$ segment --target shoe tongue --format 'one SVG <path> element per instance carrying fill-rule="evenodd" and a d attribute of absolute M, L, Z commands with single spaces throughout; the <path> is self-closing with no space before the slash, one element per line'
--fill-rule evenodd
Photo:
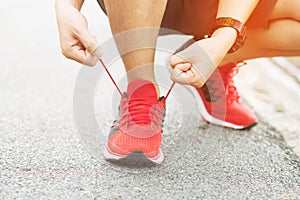
<path fill-rule="evenodd" d="M 134 98 L 142 98 L 153 99 L 157 100 L 158 98 L 154 84 L 152 82 L 145 80 L 132 80 L 134 81 L 130 81 L 127 88 L 127 94 L 129 98 L 129 99 Z"/>
<path fill-rule="evenodd" d="M 153 83 L 149 81 L 143 80 L 134 80 L 129 82 L 127 90 L 127 93 L 129 101 L 129 112 L 131 119 L 134 123 L 134 124 L 143 125 L 143 126 L 151 123 L 150 110 L 152 106 L 156 104 L 158 99 L 157 95 L 156 90 Z"/>

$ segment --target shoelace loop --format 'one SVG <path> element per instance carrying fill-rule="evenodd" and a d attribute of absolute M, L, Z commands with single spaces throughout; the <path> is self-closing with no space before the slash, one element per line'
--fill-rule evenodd
<path fill-rule="evenodd" d="M 238 102 L 240 97 L 236 87 L 234 83 L 234 78 L 237 73 L 238 73 L 239 69 L 239 67 L 237 66 L 235 67 L 234 67 L 229 71 L 226 73 L 222 73 L 222 77 L 225 83 L 225 87 L 226 97 L 228 103 Z"/>
<path fill-rule="evenodd" d="M 131 125 L 131 123 L 140 124 L 154 124 L 157 126 L 162 127 L 164 119 L 165 113 L 165 109 L 163 105 L 162 101 L 165 101 L 170 94 L 176 82 L 173 82 L 165 97 L 155 102 L 151 100 L 144 98 L 137 98 L 128 100 L 128 97 L 122 93 L 106 66 L 102 60 L 103 59 L 99 59 L 99 61 L 107 73 L 116 88 L 118 92 L 121 96 L 120 115 L 119 119 L 114 121 L 115 126 L 120 127 L 126 125 L 127 127 Z M 146 110 L 150 112 L 140 112 L 144 109 L 148 109 Z M 130 112 L 128 111 L 130 107 Z M 134 121 L 133 119 L 134 116 Z"/>
<path fill-rule="evenodd" d="M 126 127 L 130 126 L 134 124 L 140 124 L 148 125 L 152 123 L 153 123 L 158 126 L 162 126 L 164 114 L 165 114 L 165 110 L 161 104 L 160 102 L 155 102 L 146 98 L 133 98 L 129 100 L 127 99 L 129 98 L 124 97 L 121 104 L 120 111 L 120 117 L 117 121 L 119 125 L 117 126 L 122 126 L 126 125 Z"/>

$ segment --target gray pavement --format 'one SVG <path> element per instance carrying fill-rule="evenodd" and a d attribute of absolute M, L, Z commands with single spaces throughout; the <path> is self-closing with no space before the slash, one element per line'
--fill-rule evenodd
<path fill-rule="evenodd" d="M 240 93 L 254 109 L 259 114 L 261 119 L 262 119 L 272 126 L 282 135 L 288 146 L 292 148 L 295 153 L 300 157 L 300 117 L 299 113 L 300 107 L 299 100 L 300 102 L 300 82 L 298 82 L 297 73 L 292 74 L 288 72 L 294 71 L 296 67 L 290 64 L 288 60 L 282 57 L 276 57 L 278 58 L 267 59 L 265 58 L 248 61 L 248 65 L 241 69 L 239 74 L 237 77 L 237 85 L 240 89 Z"/>
<path fill-rule="evenodd" d="M 234 131 L 210 126 L 200 122 L 197 132 L 188 144 L 178 159 L 168 160 L 160 167 L 148 169 L 133 169 L 114 166 L 102 160 L 100 155 L 95 157 L 90 155 L 82 143 L 73 118 L 73 92 L 76 79 L 81 66 L 74 62 L 66 60 L 60 53 L 54 15 L 53 1 L 39 1 L 27 0 L 22 2 L 8 1 L 0 6 L 2 16 L 0 20 L 3 28 L 0 53 L 2 60 L 0 78 L 0 199 L 300 199 L 300 161 L 286 145 L 280 133 L 266 123 L 261 118 L 261 123 L 249 131 Z M 90 15 L 95 14 L 98 18 L 90 23 L 92 29 L 104 41 L 109 35 L 106 21 L 101 19 L 94 2 L 87 2 L 87 6 L 83 9 Z M 99 111 L 97 119 L 103 132 L 109 129 L 111 119 Z M 173 136 L 177 139 L 190 131 L 187 127 L 184 131 Z M 172 152 L 166 144 L 166 157 L 172 157 Z M 101 34 L 100 27 L 105 27 L 105 35 Z M 180 141 L 173 145 L 180 145 Z M 111 108 L 109 103 L 106 107 Z"/>

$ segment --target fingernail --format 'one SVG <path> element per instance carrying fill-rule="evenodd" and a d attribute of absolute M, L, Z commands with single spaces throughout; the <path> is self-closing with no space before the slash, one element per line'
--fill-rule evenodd
<path fill-rule="evenodd" d="M 96 57 L 101 58 L 102 57 L 104 52 L 103 53 L 103 49 L 99 46 L 93 53 Z"/>

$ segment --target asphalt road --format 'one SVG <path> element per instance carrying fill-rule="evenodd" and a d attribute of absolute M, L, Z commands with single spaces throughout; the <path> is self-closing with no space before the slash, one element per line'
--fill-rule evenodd
<path fill-rule="evenodd" d="M 148 169 L 137 169 L 118 167 L 104 161 L 99 154 L 89 154 L 89 147 L 82 142 L 82 135 L 78 129 L 74 119 L 73 102 L 73 91 L 81 66 L 64 58 L 60 54 L 52 0 L 45 2 L 39 1 L 27 0 L 22 2 L 10 1 L 1 4 L 1 27 L 6 30 L 1 33 L 1 51 L 0 80 L 0 199 L 300 199 L 300 161 L 285 144 L 280 134 L 263 122 L 249 131 L 234 131 L 211 126 L 192 120 L 175 134 L 170 131 L 173 127 L 171 122 L 176 122 L 178 115 L 171 114 L 166 129 L 164 149 L 166 153 L 166 162 L 160 167 Z M 103 114 L 110 111 L 111 104 L 101 95 L 99 101 L 108 102 L 104 105 L 95 105 L 100 110 L 95 114 L 101 131 L 104 135 L 109 128 L 111 120 L 111 113 Z M 89 15 L 99 11 L 92 1 L 83 9 L 90 11 Z M 107 87 L 98 86 L 100 91 L 109 92 L 112 87 L 107 79 L 102 79 Z M 100 32 L 100 19 L 91 25 L 91 29 Z M 183 111 L 182 119 L 188 119 Z M 185 133 L 190 137 L 186 141 Z"/>

